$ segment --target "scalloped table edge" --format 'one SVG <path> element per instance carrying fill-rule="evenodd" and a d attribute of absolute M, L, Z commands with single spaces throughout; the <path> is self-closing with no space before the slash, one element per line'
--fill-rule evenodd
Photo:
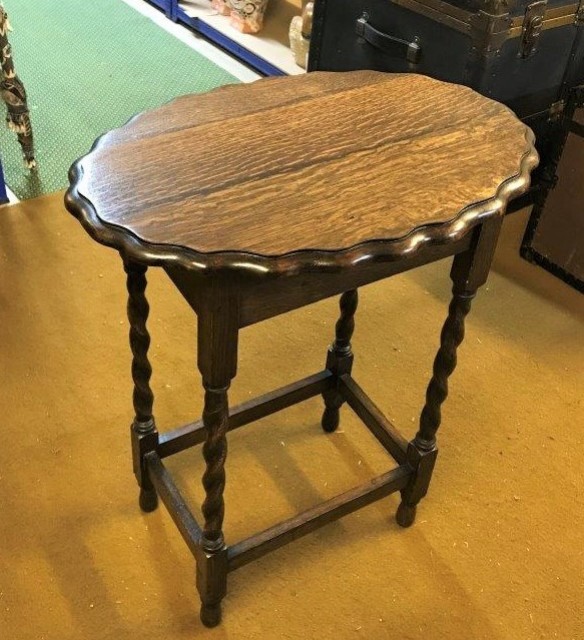
<path fill-rule="evenodd" d="M 403 237 L 382 240 L 374 239 L 349 247 L 335 250 L 304 249 L 273 256 L 241 251 L 225 251 L 209 253 L 200 252 L 178 245 L 149 243 L 126 229 L 104 222 L 99 216 L 92 203 L 78 191 L 77 185 L 83 174 L 82 163 L 86 155 L 73 164 L 69 173 L 70 186 L 65 195 L 65 205 L 68 211 L 78 219 L 91 237 L 100 243 L 118 250 L 123 258 L 154 266 L 179 266 L 186 269 L 204 272 L 230 270 L 244 271 L 255 275 L 292 275 L 309 271 L 329 272 L 369 263 L 389 261 L 416 254 L 423 246 L 441 244 L 458 240 L 484 219 L 493 215 L 502 215 L 509 201 L 525 192 L 529 188 L 531 171 L 538 165 L 539 157 L 534 145 L 535 137 L 530 128 L 526 126 L 525 137 L 526 147 L 521 159 L 518 173 L 501 183 L 493 197 L 469 205 L 448 221 L 426 225 L 415 228 Z M 106 134 L 94 143 L 92 151 L 98 148 Z"/>

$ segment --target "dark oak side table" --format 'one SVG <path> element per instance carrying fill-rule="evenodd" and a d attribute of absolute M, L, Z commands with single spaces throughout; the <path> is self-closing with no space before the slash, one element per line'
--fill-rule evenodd
<path fill-rule="evenodd" d="M 126 269 L 135 417 L 131 428 L 134 471 L 140 487 L 140 505 L 145 512 L 155 509 L 160 495 L 196 559 L 202 623 L 218 625 L 229 572 L 296 538 L 391 493 L 402 492 L 396 520 L 405 528 L 413 523 L 418 502 L 426 494 L 437 455 L 436 436 L 448 380 L 456 364 L 456 351 L 464 336 L 464 320 L 478 287 L 486 281 L 506 203 L 528 189 L 530 171 L 538 164 L 531 131 L 505 107 L 462 87 L 416 75 L 368 72 L 316 73 L 221 88 L 207 94 L 182 97 L 101 137 L 89 154 L 73 165 L 65 204 L 95 240 L 119 250 Z M 234 545 L 226 546 L 223 531 L 227 432 L 319 394 L 324 398 L 323 430 L 331 433 L 339 425 L 339 408 L 347 402 L 396 462 L 396 468 L 358 487 Z M 352 378 L 351 343 L 359 286 L 453 255 L 453 294 L 415 440 L 408 443 Z M 228 407 L 228 388 L 236 373 L 238 334 L 241 328 L 336 294 L 341 294 L 336 334 L 323 371 L 237 407 Z M 153 414 L 145 274 L 148 266 L 161 266 L 198 316 L 198 364 L 206 393 L 202 421 L 159 434 Z M 203 525 L 196 521 L 163 463 L 164 458 L 201 442 L 205 461 Z"/>

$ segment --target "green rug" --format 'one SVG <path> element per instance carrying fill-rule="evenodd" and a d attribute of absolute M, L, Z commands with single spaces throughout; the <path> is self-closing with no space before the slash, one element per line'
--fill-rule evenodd
<path fill-rule="evenodd" d="M 16 136 L 1 126 L 0 147 L 7 184 L 19 198 L 26 199 L 67 187 L 67 173 L 72 161 L 87 152 L 99 134 L 125 123 L 133 114 L 159 105 L 180 94 L 206 91 L 224 84 L 238 82 L 235 78 L 172 36 L 120 0 L 4 0 L 13 30 L 10 37 L 17 72 L 26 86 L 34 133 L 38 170 L 32 174 L 24 168 Z"/>

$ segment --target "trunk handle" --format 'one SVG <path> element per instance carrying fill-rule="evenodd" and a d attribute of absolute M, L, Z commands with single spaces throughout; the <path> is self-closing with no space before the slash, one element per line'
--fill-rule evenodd
<path fill-rule="evenodd" d="M 365 12 L 356 22 L 356 34 L 372 46 L 393 57 L 404 57 L 410 64 L 418 64 L 421 57 L 422 50 L 417 37 L 411 42 L 388 35 L 374 28 L 369 22 L 369 16 Z"/>

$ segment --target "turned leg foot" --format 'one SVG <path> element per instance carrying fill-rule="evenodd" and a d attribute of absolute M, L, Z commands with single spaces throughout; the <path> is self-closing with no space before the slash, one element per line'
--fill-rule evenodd
<path fill-rule="evenodd" d="M 209 605 L 210 604 L 201 603 L 200 616 L 201 621 L 204 626 L 211 628 L 216 626 L 220 624 L 222 615 L 221 607 L 220 603 Z"/>
<path fill-rule="evenodd" d="M 353 355 L 350 342 L 353 334 L 355 325 L 354 318 L 358 302 L 358 290 L 350 290 L 342 295 L 340 301 L 340 316 L 335 327 L 335 339 L 327 354 L 326 368 L 334 374 L 337 378 L 345 374 L 350 374 L 353 362 Z M 322 429 L 329 434 L 338 428 L 340 419 L 340 408 L 345 401 L 338 389 L 333 387 L 323 393 L 325 408 L 321 422 Z"/>
<path fill-rule="evenodd" d="M 410 527 L 414 523 L 417 509 L 416 505 L 409 505 L 402 499 L 396 513 L 396 521 L 398 525 L 405 528 Z"/>
<path fill-rule="evenodd" d="M 197 568 L 196 584 L 201 599 L 200 618 L 205 627 L 214 627 L 220 624 L 222 616 L 221 602 L 226 594 L 228 569 L 227 560 L 227 550 L 222 537 L 214 542 L 204 539 L 201 544 L 201 553 L 197 555 Z"/>
<path fill-rule="evenodd" d="M 144 512 L 148 513 L 153 511 L 157 508 L 158 504 L 158 497 L 156 491 L 153 489 L 147 489 L 141 488 L 139 496 L 139 503 L 140 509 Z"/>
<path fill-rule="evenodd" d="M 334 432 L 338 428 L 340 420 L 340 412 L 339 408 L 332 406 L 326 406 L 322 417 L 321 424 L 322 427 L 325 432 L 330 433 Z M 326 404 L 326 398 L 325 401 Z"/>

